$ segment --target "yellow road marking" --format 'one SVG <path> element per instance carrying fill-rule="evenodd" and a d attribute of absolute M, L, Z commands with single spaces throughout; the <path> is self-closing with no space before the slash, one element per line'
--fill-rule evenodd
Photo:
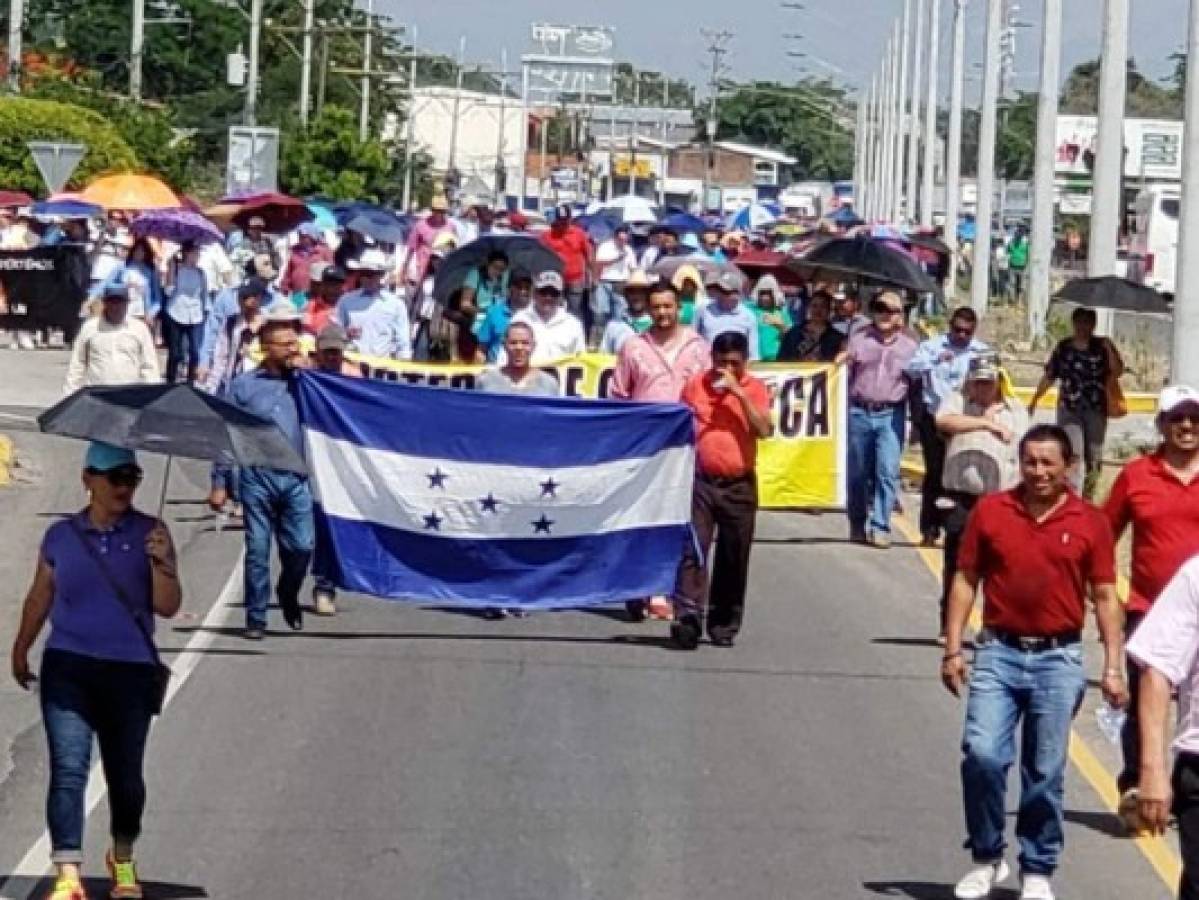
<path fill-rule="evenodd" d="M 1095 792 L 1104 806 L 1115 815 L 1120 798 L 1115 785 L 1115 776 L 1106 769 L 1099 759 L 1072 727 L 1070 736 L 1069 759 Z M 1161 836 L 1137 835 L 1131 839 L 1171 891 L 1177 888 L 1181 872 L 1181 863 L 1173 848 Z M 920 533 L 905 516 L 897 516 L 894 520 L 898 530 L 916 546 L 920 557 L 933 575 L 940 581 L 943 572 L 941 552 L 937 549 L 922 547 Z M 973 609 L 968 626 L 974 631 L 980 630 L 982 624 L 978 609 Z"/>
<path fill-rule="evenodd" d="M 4 435 L 0 435 L 0 487 L 9 484 L 11 480 L 11 469 L 15 464 L 15 451 L 11 439 Z"/>

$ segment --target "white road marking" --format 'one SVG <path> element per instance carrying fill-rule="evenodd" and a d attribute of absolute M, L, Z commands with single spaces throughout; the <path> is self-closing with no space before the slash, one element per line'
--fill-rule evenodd
<path fill-rule="evenodd" d="M 172 664 L 173 675 L 164 703 L 164 715 L 170 704 L 194 671 L 203 657 L 203 651 L 213 643 L 219 627 L 227 616 L 231 615 L 230 608 L 241 593 L 244 553 L 235 565 L 223 589 L 205 617 L 201 626 L 193 635 Z M 50 837 L 47 830 L 18 863 L 11 874 L 0 886 L 0 900 L 28 900 L 34 892 L 39 882 L 51 869 L 50 853 L 51 849 Z M 85 800 L 85 820 L 89 818 L 107 791 L 100 762 L 96 760 L 90 772 Z M 13 889 L 4 889 L 10 880 L 18 883 Z"/>
<path fill-rule="evenodd" d="M 33 417 L 15 414 L 0 412 L 0 419 L 4 419 L 19 422 L 33 424 L 37 424 L 37 419 Z"/>

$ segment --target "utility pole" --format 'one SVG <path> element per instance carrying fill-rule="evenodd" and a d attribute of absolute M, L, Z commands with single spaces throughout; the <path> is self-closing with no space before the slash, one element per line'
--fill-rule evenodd
<path fill-rule="evenodd" d="M 259 72 L 261 33 L 263 16 L 263 0 L 251 0 L 249 56 L 244 113 L 245 124 L 254 127 L 257 123 L 257 98 L 259 79 Z"/>
<path fill-rule="evenodd" d="M 933 212 L 936 175 L 936 151 L 940 51 L 940 9 L 942 0 L 930 0 L 930 26 L 928 78 L 925 117 L 921 192 L 919 208 L 919 220 L 922 227 L 930 229 L 933 225 Z"/>
<path fill-rule="evenodd" d="M 10 0 L 9 7 L 8 62 L 7 82 L 9 91 L 15 94 L 20 93 L 20 82 L 24 12 L 24 0 Z"/>
<path fill-rule="evenodd" d="M 447 166 L 447 174 L 455 170 L 461 101 L 463 86 L 466 45 L 466 38 L 464 34 L 460 36 L 454 97 L 452 103 L 452 113 L 450 142 Z"/>
<path fill-rule="evenodd" d="M 1044 336 L 1046 318 L 1050 296 L 1050 272 L 1054 242 L 1054 178 L 1056 137 L 1063 15 L 1062 0 L 1044 0 L 1037 126 L 1035 152 L 1033 215 L 1029 265 L 1028 318 L 1030 338 L 1035 341 Z"/>
<path fill-rule="evenodd" d="M 518 170 L 517 208 L 522 211 L 525 207 L 525 201 L 527 178 L 528 134 L 529 120 L 529 64 L 522 58 L 521 118 L 520 141 L 520 156 Z"/>
<path fill-rule="evenodd" d="M 320 56 L 316 103 L 316 113 L 318 117 L 323 113 L 326 99 L 328 71 L 330 64 L 330 41 L 329 34 L 322 25 L 320 48 Z"/>
<path fill-rule="evenodd" d="M 880 76 L 880 90 L 882 94 L 882 144 L 880 158 L 879 185 L 880 189 L 879 206 L 876 217 L 885 221 L 891 218 L 893 203 L 894 110 L 893 97 L 896 41 L 894 31 L 889 39 L 883 61 L 883 67 Z"/>
<path fill-rule="evenodd" d="M 1114 274 L 1120 226 L 1124 204 L 1122 195 L 1123 153 L 1123 125 L 1126 87 L 1128 36 L 1128 0 L 1105 0 L 1104 10 L 1097 132 L 1093 176 L 1091 226 L 1088 250 L 1088 275 L 1092 277 Z M 1199 125 L 1198 120 L 1188 124 Z"/>
<path fill-rule="evenodd" d="M 856 210 L 861 218 L 867 221 L 872 220 L 876 194 L 876 153 L 878 137 L 877 120 L 877 75 L 871 77 L 869 89 L 867 111 L 867 138 L 865 148 L 866 177 L 862 196 L 856 199 Z"/>
<path fill-rule="evenodd" d="M 720 76 L 723 70 L 723 58 L 729 52 L 727 46 L 734 34 L 728 30 L 714 31 L 703 28 L 700 33 L 709 40 L 708 51 L 711 56 L 711 72 L 709 84 L 710 94 L 708 116 L 706 126 L 706 145 L 704 171 L 702 182 L 701 213 L 707 210 L 708 196 L 710 189 L 711 172 L 714 165 L 714 146 L 717 129 L 717 107 Z"/>
<path fill-rule="evenodd" d="M 1199 128 L 1187 127 L 1184 132 L 1179 243 L 1178 247 L 1177 280 L 1173 313 L 1173 331 L 1171 365 L 1171 382 L 1199 387 L 1199 353 L 1194 352 L 1199 343 Z M 1199 123 L 1199 0 L 1191 0 L 1187 41 L 1187 63 L 1184 119 L 1188 124 Z"/>
<path fill-rule="evenodd" d="M 299 122 L 303 127 L 308 124 L 311 105 L 311 74 L 313 58 L 313 33 L 315 13 L 315 0 L 304 0 L 304 13 L 302 43 L 302 52 L 299 107 Z"/>
<path fill-rule="evenodd" d="M 405 166 L 403 186 L 402 203 L 404 211 L 408 212 L 412 210 L 413 163 L 414 155 L 414 130 L 418 57 L 416 48 L 417 30 L 414 25 L 411 30 L 411 55 L 409 63 L 409 105 L 407 119 L 405 125 Z"/>
<path fill-rule="evenodd" d="M 370 100 L 372 69 L 372 59 L 374 24 L 373 8 L 374 0 L 366 0 L 366 11 L 367 21 L 364 35 L 363 66 L 360 93 L 359 139 L 364 142 L 368 139 L 370 122 Z"/>
<path fill-rule="evenodd" d="M 987 14 L 977 173 L 977 200 L 976 233 L 971 291 L 971 305 L 980 317 L 986 314 L 989 305 L 992 219 L 994 204 L 995 158 L 1001 46 L 1003 27 L 1004 0 L 987 0 Z"/>
<path fill-rule="evenodd" d="M 859 208 L 863 194 L 864 174 L 864 166 L 866 134 L 867 98 L 864 90 L 859 90 L 856 101 L 856 120 L 854 140 L 853 193 L 855 207 Z"/>
<path fill-rule="evenodd" d="M 869 209 L 864 216 L 868 223 L 880 218 L 882 193 L 881 177 L 882 167 L 883 132 L 882 124 L 883 106 L 882 92 L 879 73 L 877 71 L 872 80 L 872 105 L 870 163 L 871 176 L 868 197 Z"/>
<path fill-rule="evenodd" d="M 918 180 L 919 175 L 921 124 L 920 110 L 923 64 L 924 22 L 925 0 L 917 0 L 914 23 L 915 35 L 910 107 L 911 109 L 908 121 L 907 160 L 907 219 L 912 222 L 916 222 L 919 193 Z"/>
<path fill-rule="evenodd" d="M 131 99 L 135 102 L 141 101 L 142 93 L 142 79 L 143 53 L 145 34 L 145 0 L 133 0 L 132 9 L 129 82 L 129 91 Z"/>
<path fill-rule="evenodd" d="M 893 221 L 897 224 L 905 218 L 910 199 L 904 196 L 904 174 L 905 142 L 909 127 L 908 110 L 911 44 L 911 10 L 912 0 L 905 0 L 901 23 L 901 50 L 898 89 L 896 152 L 894 163 L 894 175 L 896 187 L 896 201 Z"/>
<path fill-rule="evenodd" d="M 888 167 L 885 176 L 888 181 L 888 192 L 890 200 L 887 211 L 888 222 L 897 223 L 901 219 L 903 203 L 902 164 L 903 95 L 901 89 L 902 50 L 903 40 L 899 23 L 896 23 L 890 80 L 891 92 L 891 119 L 890 156 Z"/>
<path fill-rule="evenodd" d="M 506 122 L 506 101 L 508 66 L 507 49 L 503 47 L 501 54 L 499 125 L 498 129 L 494 200 L 497 208 L 503 206 L 504 192 L 504 184 L 506 169 L 504 157 Z"/>
<path fill-rule="evenodd" d="M 946 289 L 951 305 L 956 303 L 956 285 L 958 258 L 958 233 L 961 185 L 961 164 L 965 55 L 965 24 L 966 0 L 953 0 L 954 6 L 950 109 L 947 136 L 946 163 L 945 208 L 946 221 L 944 239 L 953 252 Z"/>

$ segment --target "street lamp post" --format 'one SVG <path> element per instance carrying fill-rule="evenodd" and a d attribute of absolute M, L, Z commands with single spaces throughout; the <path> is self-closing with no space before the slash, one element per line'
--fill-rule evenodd
<path fill-rule="evenodd" d="M 1189 126 L 1184 130 L 1183 160 L 1177 281 L 1173 314 L 1173 332 L 1171 366 L 1171 381 L 1199 388 L 1199 355 L 1195 349 L 1199 344 L 1199 128 Z M 1184 117 L 1187 123 L 1199 123 L 1199 0 L 1191 0 L 1187 45 L 1187 70 Z"/>
<path fill-rule="evenodd" d="M 945 240 L 952 251 L 946 289 L 947 296 L 956 303 L 956 285 L 958 261 L 958 228 L 961 188 L 961 158 L 965 55 L 965 24 L 966 0 L 954 0 L 953 41 L 951 68 L 950 114 L 948 124 L 946 157 Z"/>
<path fill-rule="evenodd" d="M 260 49 L 263 14 L 263 0 L 251 0 L 250 25 L 249 56 L 246 85 L 246 94 L 244 112 L 245 124 L 249 126 L 256 125 L 257 98 L 259 79 Z"/>
<path fill-rule="evenodd" d="M 923 68 L 925 0 L 917 0 L 913 25 L 915 34 L 910 106 L 908 121 L 907 146 L 907 198 L 906 213 L 909 220 L 915 222 L 918 202 L 919 155 L 921 134 L 920 106 Z"/>
<path fill-rule="evenodd" d="M 908 125 L 907 107 L 909 88 L 909 68 L 911 49 L 911 30 L 910 25 L 912 0 L 905 0 L 901 22 L 899 68 L 897 87 L 897 108 L 894 167 L 895 197 L 892 220 L 898 224 L 905 216 L 908 202 L 904 195 L 904 148 Z"/>
<path fill-rule="evenodd" d="M 1050 272 L 1054 240 L 1054 177 L 1062 30 L 1062 0 L 1044 0 L 1044 11 L 1035 153 L 1033 217 L 1029 264 L 1028 319 L 1030 337 L 1034 340 L 1043 336 L 1050 292 Z"/>
<path fill-rule="evenodd" d="M 1003 24 L 1004 0 L 988 0 L 979 142 L 977 174 L 977 200 L 976 233 L 971 291 L 971 305 L 981 317 L 988 309 L 990 291 L 991 231 L 994 198 L 995 170 L 995 153 L 1000 69 L 1001 39 Z"/>
<path fill-rule="evenodd" d="M 936 151 L 938 86 L 940 58 L 940 9 L 942 0 L 930 0 L 929 53 L 928 78 L 925 117 L 921 192 L 919 209 L 921 226 L 931 228 L 933 224 L 934 191 L 936 178 Z"/>
<path fill-rule="evenodd" d="M 1128 33 L 1128 0 L 1105 0 L 1099 94 L 1099 106 L 1093 178 L 1091 227 L 1088 249 L 1088 274 L 1093 277 L 1114 274 L 1122 209 L 1123 125 L 1126 88 Z"/>

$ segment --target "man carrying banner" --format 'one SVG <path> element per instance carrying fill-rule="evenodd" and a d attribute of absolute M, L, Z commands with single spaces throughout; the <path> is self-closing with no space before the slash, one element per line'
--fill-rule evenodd
<path fill-rule="evenodd" d="M 676 620 L 671 629 L 672 640 L 680 649 L 695 650 L 699 644 L 706 612 L 708 633 L 714 646 L 731 647 L 741 627 L 758 500 L 755 469 L 757 440 L 773 435 L 768 387 L 748 373 L 749 343 L 745 335 L 734 330 L 718 334 L 712 345 L 712 369 L 691 378 L 683 389 L 682 400 L 694 412 L 696 432 L 696 472 L 692 505 L 692 520 L 696 546 L 688 549 L 680 566 L 675 593 Z M 714 564 L 710 589 L 706 561 L 715 536 Z"/>
<path fill-rule="evenodd" d="M 251 467 L 240 469 L 240 492 L 244 510 L 245 532 L 244 594 L 246 611 L 245 638 L 260 641 L 265 635 L 270 592 L 270 541 L 275 533 L 282 569 L 277 585 L 277 596 L 286 622 L 293 631 L 302 630 L 302 612 L 297 598 L 308 569 L 314 543 L 313 500 L 307 476 L 283 470 Z M 274 423 L 302 456 L 304 449 L 298 410 L 292 387 L 295 369 L 304 365 L 299 343 L 300 315 L 287 300 L 272 308 L 258 334 L 263 357 L 257 368 L 234 379 L 227 398 L 238 406 Z"/>

